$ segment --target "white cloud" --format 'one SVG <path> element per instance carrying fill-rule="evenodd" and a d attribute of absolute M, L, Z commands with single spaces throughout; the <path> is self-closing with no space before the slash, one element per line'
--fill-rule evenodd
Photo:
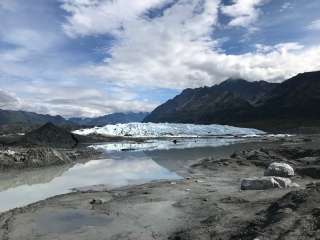
<path fill-rule="evenodd" d="M 282 43 L 271 46 L 257 45 L 257 50 L 249 53 L 238 55 L 228 54 L 219 49 L 219 45 L 212 37 L 212 33 L 217 23 L 217 14 L 220 1 L 182 0 L 164 12 L 162 16 L 152 19 L 148 19 L 137 16 L 123 25 L 124 30 L 118 33 L 119 41 L 107 52 L 113 56 L 102 64 L 90 66 L 73 71 L 81 76 L 86 75 L 97 77 L 106 82 L 123 87 L 134 87 L 145 86 L 151 88 L 161 88 L 181 89 L 189 87 L 196 87 L 216 84 L 230 77 L 239 77 L 250 80 L 256 80 L 279 81 L 292 76 L 300 72 L 316 70 L 320 69 L 320 47 L 305 47 L 297 43 Z M 235 1 L 235 5 L 240 7 L 234 15 L 241 17 L 246 10 L 250 13 L 256 11 L 255 7 L 266 1 L 249 1 L 243 5 L 239 5 L 242 1 Z M 194 10 L 201 6 L 201 11 Z M 230 9 L 226 11 L 231 13 Z"/>
<path fill-rule="evenodd" d="M 293 7 L 293 3 L 289 2 L 285 2 L 285 4 L 284 2 L 282 6 L 281 6 L 279 11 L 282 12 L 286 11 L 286 10 L 294 8 Z"/>
<path fill-rule="evenodd" d="M 105 63 L 99 66 L 92 66 L 85 70 L 81 70 L 81 74 L 85 73 L 100 77 L 114 84 L 123 86 L 130 85 L 138 85 L 142 84 L 146 86 L 155 87 L 183 88 L 187 85 L 194 85 L 199 83 L 195 79 L 211 77 L 198 70 L 193 70 L 188 67 L 188 61 L 192 60 L 193 56 L 201 54 L 205 57 L 216 44 L 209 36 L 213 30 L 214 25 L 217 23 L 217 17 L 219 1 L 208 0 L 204 1 L 200 0 L 182 0 L 164 12 L 163 16 L 152 19 L 140 18 L 138 16 L 124 25 L 124 29 L 119 37 L 119 42 L 110 51 L 112 58 Z"/>
<path fill-rule="evenodd" d="M 0 89 L 0 108 L 3 109 L 7 109 L 14 108 L 18 106 L 19 106 L 19 99 L 11 93 L 8 92 Z"/>
<path fill-rule="evenodd" d="M 128 22 L 132 21 L 148 9 L 159 6 L 169 0 L 115 0 L 117 1 L 104 0 L 100 1 L 96 0 L 60 0 L 63 3 L 62 8 L 70 14 L 67 18 L 67 23 L 63 26 L 65 31 L 69 36 L 84 35 L 89 35 L 109 33 L 115 34 L 119 32 L 121 27 L 126 25 Z"/>
<path fill-rule="evenodd" d="M 58 115 L 62 115 L 66 117 L 72 117 L 76 116 L 81 117 L 92 117 L 104 115 L 109 113 L 133 111 L 135 112 L 144 111 L 151 111 L 160 103 L 153 103 L 147 100 L 138 100 L 136 95 L 126 89 L 110 89 L 107 93 L 102 90 L 100 90 L 83 86 L 59 84 L 59 83 L 54 85 L 39 81 L 40 82 L 35 81 L 23 86 L 24 98 L 19 99 L 5 91 L 0 91 L 0 107 L 8 109 L 21 110 L 19 109 L 45 114 Z"/>
<path fill-rule="evenodd" d="M 53 33 L 49 32 L 41 32 L 31 29 L 26 28 L 23 28 L 19 29 L 13 29 L 9 31 L 4 31 L 2 34 L 2 39 L 6 42 L 28 50 L 35 51 L 43 51 L 48 49 L 52 46 L 58 42 L 58 37 L 55 37 Z"/>
<path fill-rule="evenodd" d="M 261 13 L 259 7 L 268 2 L 268 0 L 233 0 L 233 3 L 230 5 L 225 5 L 221 7 L 221 9 L 222 13 L 229 17 L 231 17 L 231 21 L 227 24 L 232 27 L 249 27 L 257 21 Z"/>
<path fill-rule="evenodd" d="M 312 22 L 311 23 L 308 27 L 309 30 L 320 30 L 320 19 L 316 20 L 315 20 Z"/>

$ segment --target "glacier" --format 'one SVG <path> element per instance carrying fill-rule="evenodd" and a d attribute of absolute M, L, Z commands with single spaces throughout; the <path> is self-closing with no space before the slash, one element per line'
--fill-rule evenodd
<path fill-rule="evenodd" d="M 80 135 L 89 135 L 94 134 L 113 137 L 124 137 L 147 138 L 159 138 L 163 137 L 168 138 L 174 137 L 175 138 L 182 137 L 180 138 L 193 137 L 202 137 L 225 136 L 257 136 L 265 134 L 265 132 L 256 129 L 248 128 L 243 128 L 235 127 L 224 125 L 218 125 L 216 124 L 206 125 L 184 124 L 172 123 L 129 123 L 125 124 L 120 124 L 108 125 L 101 127 L 97 127 L 77 130 L 73 133 Z"/>

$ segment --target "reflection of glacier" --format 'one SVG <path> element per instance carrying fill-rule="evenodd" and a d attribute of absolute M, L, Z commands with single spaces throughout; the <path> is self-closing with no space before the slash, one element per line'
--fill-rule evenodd
<path fill-rule="evenodd" d="M 215 147 L 232 144 L 243 140 L 245 139 L 231 138 L 215 138 L 180 138 L 174 142 L 170 139 L 154 139 L 156 138 L 146 140 L 143 142 L 128 141 L 116 142 L 111 142 L 103 144 L 98 144 L 90 146 L 95 149 L 100 149 L 104 150 L 108 152 L 119 151 L 148 151 L 159 150 L 180 149 L 184 149 L 200 147 Z"/>
<path fill-rule="evenodd" d="M 76 134 L 84 135 L 95 134 L 103 135 L 108 136 L 121 136 L 144 137 L 189 137 L 204 136 L 231 135 L 235 136 L 242 135 L 250 135 L 263 134 L 264 132 L 254 129 L 239 128 L 235 127 L 220 125 L 212 124 L 214 125 L 204 125 L 184 124 L 162 123 L 129 123 L 127 124 L 107 125 L 103 127 L 97 127 L 89 129 L 83 129 L 75 131 Z"/>

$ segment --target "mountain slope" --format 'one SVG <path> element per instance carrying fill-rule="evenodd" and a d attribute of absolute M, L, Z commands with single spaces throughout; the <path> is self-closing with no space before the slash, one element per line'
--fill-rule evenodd
<path fill-rule="evenodd" d="M 62 148 L 71 148 L 75 147 L 78 143 L 79 142 L 75 135 L 64 129 L 54 125 L 54 124 L 50 123 L 46 123 L 46 124 L 42 126 L 39 128 L 27 133 L 25 136 L 24 135 L 20 141 L 20 142 L 53 147 Z"/>
<path fill-rule="evenodd" d="M 173 99 L 155 109 L 149 116 L 145 118 L 144 122 L 171 122 L 194 123 L 202 123 L 207 124 L 211 123 L 224 124 L 229 124 L 237 126 L 261 128 L 265 130 L 294 128 L 304 126 L 320 126 L 320 72 L 312 72 L 300 74 L 279 84 L 272 84 L 262 81 L 253 83 L 242 80 L 228 80 L 220 84 L 209 88 L 187 89 Z"/>
<path fill-rule="evenodd" d="M 136 122 L 142 122 L 142 120 L 150 113 L 142 112 L 137 113 L 131 112 L 127 112 L 129 113 L 115 113 L 99 117 L 93 118 L 74 118 L 68 119 L 72 122 L 80 125 L 93 126 L 103 126 L 109 124 L 125 123 Z"/>
<path fill-rule="evenodd" d="M 5 110 L 1 110 L 0 108 L 0 125 L 19 124 L 31 125 L 34 124 L 44 124 L 48 122 L 51 122 L 58 125 L 68 124 L 69 122 L 62 117 L 60 116 L 55 116 L 39 114 L 31 112 L 21 111 Z"/>
<path fill-rule="evenodd" d="M 143 120 L 146 122 L 169 122 L 192 123 L 201 123 L 205 124 L 210 123 L 230 123 L 232 117 L 235 123 L 237 119 L 243 116 L 243 112 L 250 112 L 260 99 L 272 91 L 276 86 L 278 85 L 262 81 L 256 82 L 248 82 L 242 79 L 234 80 L 230 79 L 218 85 L 212 87 L 208 87 L 193 89 L 187 89 L 173 99 L 158 107 L 148 116 Z"/>

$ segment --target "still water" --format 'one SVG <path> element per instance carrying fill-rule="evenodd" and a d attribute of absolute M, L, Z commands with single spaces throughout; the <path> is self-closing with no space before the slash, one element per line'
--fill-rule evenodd
<path fill-rule="evenodd" d="M 33 170 L 13 171 L 4 172 L 0 173 L 0 212 L 19 207 L 60 194 L 71 192 L 73 188 L 79 188 L 88 186 L 105 184 L 109 189 L 132 184 L 139 184 L 149 182 L 155 180 L 172 180 L 181 179 L 181 175 L 179 174 L 188 163 L 193 160 L 207 157 L 217 155 L 217 147 L 195 147 L 183 149 L 158 149 L 150 151 L 131 151 L 127 152 L 117 151 L 106 151 L 104 159 L 95 160 L 69 165 L 59 166 Z"/>

